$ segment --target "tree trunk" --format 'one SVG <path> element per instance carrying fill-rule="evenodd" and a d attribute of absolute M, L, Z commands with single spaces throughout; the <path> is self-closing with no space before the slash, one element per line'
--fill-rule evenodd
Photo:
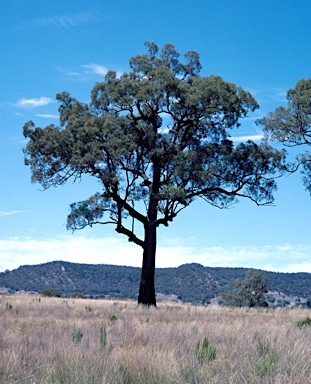
<path fill-rule="evenodd" d="M 156 254 L 157 232 L 158 201 L 156 196 L 159 192 L 160 180 L 160 167 L 155 161 L 153 164 L 153 181 L 149 187 L 150 196 L 147 215 L 147 219 L 144 225 L 144 232 L 145 232 L 143 252 L 143 259 L 141 276 L 139 294 L 138 299 L 138 303 L 150 306 L 152 305 L 156 306 L 155 287 L 155 260 Z"/>
<path fill-rule="evenodd" d="M 156 245 L 156 227 L 154 222 L 152 223 L 148 222 L 145 226 L 145 238 L 143 255 L 143 259 L 140 284 L 139 294 L 138 299 L 138 303 L 150 306 L 152 305 L 156 306 L 155 287 L 155 267 Z"/>

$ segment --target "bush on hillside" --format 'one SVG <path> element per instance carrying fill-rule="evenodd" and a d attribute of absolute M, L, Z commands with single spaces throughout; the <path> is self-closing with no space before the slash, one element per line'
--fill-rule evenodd
<path fill-rule="evenodd" d="M 48 297 L 62 297 L 62 293 L 58 290 L 54 288 L 47 288 L 43 289 L 40 293 L 40 295 Z"/>

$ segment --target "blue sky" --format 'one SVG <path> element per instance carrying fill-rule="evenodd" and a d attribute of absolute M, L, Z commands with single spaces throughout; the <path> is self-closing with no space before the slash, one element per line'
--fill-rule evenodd
<path fill-rule="evenodd" d="M 25 143 L 22 133 L 23 124 L 31 118 L 39 127 L 58 123 L 56 93 L 66 90 L 80 100 L 87 102 L 94 82 L 101 81 L 108 68 L 121 73 L 128 70 L 128 61 L 131 56 L 145 52 L 143 43 L 148 40 L 154 41 L 159 45 L 173 43 L 181 54 L 193 49 L 200 53 L 202 67 L 201 76 L 218 75 L 252 92 L 260 105 L 260 109 L 245 119 L 233 140 L 240 141 L 250 138 L 258 141 L 262 133 L 255 123 L 256 119 L 286 102 L 286 91 L 300 79 L 311 77 L 311 1 L 263 0 L 259 2 L 243 0 L 229 1 L 189 0 L 179 1 L 80 1 L 12 1 L 2 4 L 0 16 L 1 29 L 0 150 L 1 197 L 0 202 L 0 271 L 28 264 L 36 264 L 54 260 L 64 260 L 83 263 L 102 263 L 140 266 L 142 253 L 140 248 L 127 242 L 126 238 L 116 234 L 113 227 L 102 226 L 73 233 L 66 230 L 65 225 L 70 203 L 83 200 L 96 192 L 100 186 L 94 181 L 87 178 L 78 183 L 40 191 L 40 185 L 30 184 L 30 170 L 23 163 L 22 149 Z M 229 210 L 220 210 L 198 200 L 180 214 L 168 228 L 159 228 L 157 267 L 170 267 L 189 262 L 198 262 L 206 266 L 251 267 L 283 272 L 311 272 L 311 197 L 302 185 L 299 173 L 280 180 L 274 207 L 258 207 L 249 201 L 242 201 Z"/>

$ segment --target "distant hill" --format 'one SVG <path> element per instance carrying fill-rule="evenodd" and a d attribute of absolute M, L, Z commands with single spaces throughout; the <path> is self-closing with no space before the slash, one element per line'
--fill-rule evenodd
<path fill-rule="evenodd" d="M 56 288 L 64 295 L 70 295 L 75 291 L 91 297 L 107 297 L 136 299 L 138 294 L 140 275 L 140 268 L 122 266 L 81 264 L 57 261 L 47 263 L 33 266 L 28 265 L 22 266 L 14 270 L 0 273 L 0 288 L 11 293 L 19 291 L 38 292 L 45 288 Z M 244 278 L 247 268 L 215 268 L 205 267 L 199 264 L 193 263 L 179 266 L 178 268 L 156 268 L 156 290 L 158 297 L 170 297 L 186 302 L 208 303 L 226 289 L 229 280 L 237 277 Z M 311 298 L 311 273 L 284 273 L 266 272 L 269 280 L 268 290 L 292 297 Z"/>

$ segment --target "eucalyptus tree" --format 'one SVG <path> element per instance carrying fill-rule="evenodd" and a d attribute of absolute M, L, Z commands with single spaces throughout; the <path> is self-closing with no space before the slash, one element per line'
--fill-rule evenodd
<path fill-rule="evenodd" d="M 296 157 L 296 168 L 292 166 L 292 171 L 297 170 L 301 164 L 303 168 L 303 181 L 308 191 L 311 193 L 311 153 L 310 149 L 311 143 L 311 78 L 309 79 L 302 79 L 297 82 L 295 87 L 287 91 L 287 95 L 288 107 L 280 106 L 276 108 L 274 112 L 270 112 L 265 116 L 257 121 L 258 124 L 263 126 L 267 139 L 279 141 L 286 147 L 301 147 L 301 151 Z"/>
<path fill-rule="evenodd" d="M 157 227 L 168 226 L 183 209 L 199 198 L 216 207 L 225 208 L 242 198 L 247 198 L 259 205 L 273 203 L 273 192 L 276 188 L 275 178 L 282 172 L 285 155 L 264 143 L 259 145 L 251 141 L 235 145 L 230 139 L 229 131 L 239 126 L 239 120 L 259 106 L 250 93 L 218 76 L 201 77 L 199 56 L 195 51 L 186 52 L 183 61 L 173 45 L 167 43 L 161 50 L 155 43 L 146 42 L 147 53 L 133 57 L 129 60 L 130 71 L 119 76 L 113 71 L 108 72 L 103 81 L 95 84 L 91 93 L 91 103 L 83 103 L 70 96 L 68 92 L 58 93 L 60 126 L 35 127 L 33 122 L 26 123 L 23 132 L 28 141 L 24 151 L 26 165 L 30 166 L 32 173 L 32 182 L 38 182 L 45 188 L 62 185 L 69 179 L 77 180 L 85 173 L 99 180 L 101 187 L 97 193 L 84 201 L 73 203 L 67 221 L 67 229 L 75 230 L 96 224 L 111 224 L 115 226 L 115 230 L 143 249 L 143 258 L 138 302 L 149 305 L 156 305 L 154 278 L 157 237 Z M 141 225 L 141 236 L 137 231 L 134 222 Z"/>
<path fill-rule="evenodd" d="M 222 294 L 221 297 L 224 303 L 224 305 L 242 307 L 267 307 L 268 305 L 264 295 L 269 292 L 267 287 L 268 281 L 267 275 L 263 271 L 250 269 L 246 272 L 245 279 L 241 279 L 239 278 L 231 280 L 228 285 L 231 289 L 229 291 Z"/>

